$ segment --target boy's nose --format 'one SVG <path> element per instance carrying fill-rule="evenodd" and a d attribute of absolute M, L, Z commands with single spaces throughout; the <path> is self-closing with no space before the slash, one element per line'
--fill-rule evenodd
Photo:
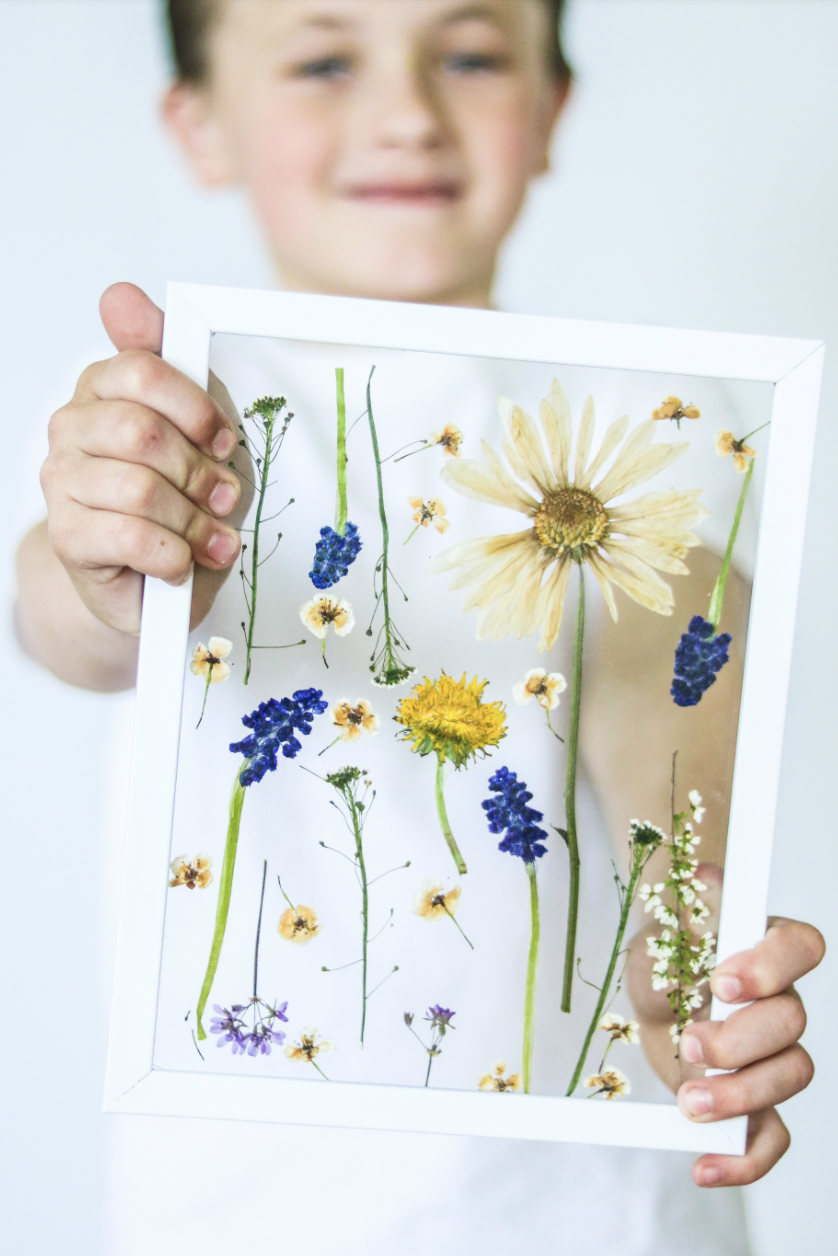
<path fill-rule="evenodd" d="M 428 150 L 442 146 L 446 139 L 446 126 L 443 110 L 430 81 L 426 81 L 419 68 L 405 66 L 397 70 L 393 69 L 387 76 L 376 76 L 367 93 L 367 116 L 375 137 L 376 143 L 384 147 Z"/>

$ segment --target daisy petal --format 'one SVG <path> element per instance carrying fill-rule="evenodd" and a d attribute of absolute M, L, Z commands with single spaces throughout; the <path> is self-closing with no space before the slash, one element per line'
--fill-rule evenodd
<path fill-rule="evenodd" d="M 502 440 L 503 451 L 514 473 L 541 496 L 555 489 L 556 483 L 547 461 L 542 440 L 536 425 L 530 416 L 518 406 L 513 405 L 507 410 L 504 421 L 505 434 Z"/>
<path fill-rule="evenodd" d="M 577 439 L 575 459 L 574 482 L 577 486 L 582 481 L 590 452 L 595 426 L 595 411 L 593 397 L 589 395 L 584 404 Z"/>
<path fill-rule="evenodd" d="M 537 649 L 541 652 L 550 650 L 558 637 L 562 620 L 565 596 L 567 591 L 572 563 L 566 558 L 558 563 L 542 587 L 539 596 L 539 602 L 536 615 L 536 621 L 541 623 L 542 634 Z"/>
<path fill-rule="evenodd" d="M 502 481 L 490 467 L 475 460 L 461 459 L 448 462 L 440 473 L 443 480 L 463 495 L 471 499 L 505 507 L 526 514 L 533 514 L 539 503 L 507 475 Z"/>
<path fill-rule="evenodd" d="M 558 487 L 565 487 L 568 483 L 568 468 L 572 437 L 572 425 L 570 405 L 566 394 L 560 383 L 554 379 L 550 387 L 547 398 L 541 402 L 539 413 L 552 463 L 553 470 Z"/>
<path fill-rule="evenodd" d="M 586 489 L 590 489 L 592 481 L 624 438 L 629 424 L 629 418 L 627 415 L 619 418 L 610 425 L 606 432 L 601 446 L 593 461 L 581 477 L 577 477 L 575 486 Z"/>

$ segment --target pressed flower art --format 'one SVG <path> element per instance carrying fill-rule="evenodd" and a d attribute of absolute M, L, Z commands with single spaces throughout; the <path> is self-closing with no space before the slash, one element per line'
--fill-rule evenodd
<path fill-rule="evenodd" d="M 435 877 L 430 877 L 425 879 L 413 900 L 413 911 L 419 917 L 429 922 L 449 918 L 472 950 L 473 945 L 455 918 L 460 904 L 461 888 L 458 884 L 446 891 L 443 887 L 443 881 Z"/>
<path fill-rule="evenodd" d="M 439 499 L 430 499 L 425 501 L 420 497 L 410 497 L 407 502 L 413 509 L 413 520 L 415 525 L 403 544 L 407 544 L 421 527 L 427 529 L 431 522 L 438 533 L 443 534 L 450 528 L 450 522 L 446 517 L 446 505 Z"/>
<path fill-rule="evenodd" d="M 444 796 L 444 767 L 447 762 L 460 770 L 479 755 L 484 756 L 506 736 L 505 708 L 503 702 L 483 703 L 483 693 L 489 681 L 479 681 L 476 676 L 467 684 L 465 673 L 458 682 L 443 672 L 435 682 L 427 678 L 400 702 L 395 719 L 403 726 L 402 739 L 412 743 L 411 749 L 422 757 L 435 753 L 436 757 L 436 799 L 438 816 L 442 832 L 460 875 L 467 873 L 467 867 L 450 826 Z"/>
<path fill-rule="evenodd" d="M 489 1072 L 480 1077 L 478 1084 L 480 1090 L 501 1093 L 513 1092 L 521 1089 L 521 1081 L 519 1073 L 512 1073 L 505 1077 L 507 1066 L 506 1061 L 497 1061 Z"/>
<path fill-rule="evenodd" d="M 170 869 L 172 876 L 168 885 L 173 888 L 183 885 L 190 889 L 198 888 L 205 889 L 213 880 L 211 870 L 213 859 L 205 852 L 201 852 L 192 861 L 185 855 L 179 856 L 171 862 Z"/>
<path fill-rule="evenodd" d="M 455 1029 L 451 1022 L 456 1013 L 437 1004 L 428 1008 L 424 1021 L 430 1024 L 431 1040 L 428 1045 L 420 1038 L 413 1026 L 415 1018 L 413 1013 L 404 1012 L 404 1023 L 420 1044 L 428 1058 L 428 1062 L 424 1085 L 427 1089 L 429 1084 L 431 1069 L 434 1059 L 442 1054 L 441 1043 L 449 1029 Z"/>
<path fill-rule="evenodd" d="M 205 683 L 201 714 L 196 727 L 199 727 L 203 719 L 210 685 L 221 683 L 229 678 L 231 673 L 229 664 L 225 661 L 233 649 L 233 643 L 222 637 L 211 637 L 206 646 L 201 642 L 195 649 L 190 665 L 191 672 L 195 675 L 204 678 Z"/>
<path fill-rule="evenodd" d="M 320 754 L 340 742 L 351 744 L 360 739 L 364 733 L 373 737 L 379 730 L 380 720 L 367 700 L 361 698 L 354 703 L 347 699 L 342 699 L 332 709 L 332 724 L 339 734 Z"/>
<path fill-rule="evenodd" d="M 328 1079 L 317 1062 L 317 1057 L 323 1053 L 337 1049 L 332 1042 L 317 1037 L 318 1032 L 316 1028 L 309 1027 L 302 1030 L 299 1041 L 285 1047 L 285 1055 L 290 1061 L 309 1063 L 327 1080 Z"/>
<path fill-rule="evenodd" d="M 337 495 L 336 516 L 334 528 L 327 525 L 320 529 L 320 538 L 316 544 L 313 567 L 309 574 L 312 582 L 316 588 L 323 590 L 330 588 L 346 575 L 360 552 L 362 545 L 357 526 L 348 520 L 346 433 L 346 413 L 344 369 L 336 368 L 337 412 Z"/>

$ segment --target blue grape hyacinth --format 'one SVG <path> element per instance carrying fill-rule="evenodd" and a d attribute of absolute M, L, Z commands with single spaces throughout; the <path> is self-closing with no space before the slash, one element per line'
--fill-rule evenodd
<path fill-rule="evenodd" d="M 489 787 L 497 796 L 483 801 L 481 805 L 488 815 L 490 833 L 501 834 L 506 830 L 506 834 L 498 846 L 499 850 L 519 857 L 526 863 L 532 863 L 548 851 L 542 843 L 548 836 L 547 832 L 538 826 L 537 822 L 543 820 L 543 814 L 527 805 L 533 796 L 523 781 L 519 781 L 516 774 L 503 766 L 489 779 Z"/>
<path fill-rule="evenodd" d="M 682 634 L 675 653 L 674 677 L 670 692 L 676 704 L 685 707 L 697 705 L 706 691 L 715 682 L 717 673 L 729 660 L 728 648 L 732 639 L 729 633 L 716 634 L 714 625 L 697 614 L 690 621 L 687 633 Z"/>
<path fill-rule="evenodd" d="M 268 771 L 274 771 L 277 766 L 277 750 L 281 745 L 283 757 L 294 759 L 302 747 L 295 733 L 307 736 L 311 733 L 313 716 L 323 713 L 328 706 L 319 689 L 310 688 L 296 691 L 291 698 L 286 697 L 279 701 L 272 699 L 260 704 L 256 710 L 242 718 L 242 723 L 254 731 L 240 742 L 230 744 L 230 752 L 243 754 L 249 760 L 240 773 L 240 783 L 245 787 L 262 780 Z"/>
<path fill-rule="evenodd" d="M 309 575 L 315 587 L 322 590 L 327 589 L 338 583 L 340 579 L 348 574 L 348 568 L 355 560 L 362 547 L 357 526 L 351 522 L 347 522 L 344 536 L 328 525 L 320 529 L 320 539 L 316 544 L 313 567 Z"/>

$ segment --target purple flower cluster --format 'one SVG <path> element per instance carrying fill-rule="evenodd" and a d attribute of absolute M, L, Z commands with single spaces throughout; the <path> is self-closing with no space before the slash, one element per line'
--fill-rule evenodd
<path fill-rule="evenodd" d="M 250 1003 L 256 1010 L 253 1027 L 249 1029 L 240 1015 L 247 1010 L 247 1005 L 233 1004 L 229 1010 L 214 1003 L 214 1010 L 218 1015 L 211 1019 L 210 1032 L 219 1035 L 218 1048 L 231 1044 L 233 1054 L 271 1055 L 272 1045 L 281 1045 L 285 1039 L 285 1033 L 273 1027 L 274 1020 L 289 1021 L 286 1015 L 287 1001 L 274 1008 L 257 999 Z M 259 1009 L 264 1006 L 269 1014 L 265 1018 Z"/>
<path fill-rule="evenodd" d="M 347 575 L 349 566 L 355 561 L 362 547 L 357 526 L 351 522 L 347 522 L 344 536 L 327 526 L 320 529 L 320 539 L 316 544 L 313 567 L 309 575 L 315 587 L 322 590 L 332 587 L 343 577 Z"/>
<path fill-rule="evenodd" d="M 302 747 L 294 732 L 306 735 L 311 733 L 313 716 L 324 712 L 328 705 L 319 689 L 296 690 L 291 698 L 286 697 L 279 701 L 272 699 L 262 703 L 249 715 L 242 716 L 242 723 L 254 731 L 242 740 L 229 746 L 230 752 L 242 754 L 249 760 L 240 773 L 241 784 L 245 787 L 260 781 L 268 771 L 274 771 L 277 766 L 277 750 L 281 744 L 284 757 L 293 759 Z"/>
<path fill-rule="evenodd" d="M 675 655 L 674 677 L 670 692 L 676 704 L 682 707 L 697 706 L 706 690 L 715 682 L 717 673 L 729 660 L 728 649 L 732 636 L 728 633 L 715 635 L 715 626 L 697 614 L 690 621 L 687 633 L 682 634 Z"/>
<path fill-rule="evenodd" d="M 518 781 L 517 774 L 503 766 L 489 779 L 489 787 L 497 796 L 481 802 L 489 821 L 489 830 L 494 834 L 507 832 L 497 849 L 521 858 L 525 863 L 532 863 L 548 851 L 542 843 L 549 836 L 536 822 L 543 820 L 543 814 L 527 805 L 533 796 L 523 781 Z"/>
<path fill-rule="evenodd" d="M 453 1017 L 456 1013 L 450 1009 L 446 1009 L 438 1005 L 434 1005 L 428 1008 L 428 1012 L 424 1019 L 431 1024 L 432 1029 L 437 1030 L 440 1036 L 444 1036 L 446 1029 L 450 1027 L 450 1023 Z"/>

